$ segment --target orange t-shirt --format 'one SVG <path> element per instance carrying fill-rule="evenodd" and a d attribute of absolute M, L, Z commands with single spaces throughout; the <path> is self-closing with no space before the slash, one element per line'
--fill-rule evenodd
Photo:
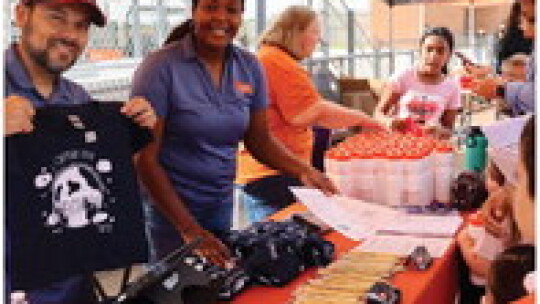
<path fill-rule="evenodd" d="M 282 143 L 295 155 L 307 162 L 311 162 L 313 139 L 313 133 L 310 127 L 301 127 L 293 126 L 290 122 L 293 118 L 306 110 L 321 98 L 307 71 L 294 59 L 288 53 L 276 46 L 262 45 L 257 55 L 266 74 L 270 102 L 267 112 L 269 128 L 272 135 Z M 236 183 L 243 184 L 268 176 L 277 174 L 277 172 L 259 163 L 246 150 L 240 149 L 238 156 L 237 176 Z"/>
<path fill-rule="evenodd" d="M 534 292 L 533 294 L 529 294 L 529 295 L 523 298 L 516 301 L 512 302 L 512 304 L 531 304 L 536 303 L 535 296 Z"/>

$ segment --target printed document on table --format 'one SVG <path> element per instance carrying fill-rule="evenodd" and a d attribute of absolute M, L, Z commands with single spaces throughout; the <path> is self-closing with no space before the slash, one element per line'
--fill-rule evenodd
<path fill-rule="evenodd" d="M 454 239 L 450 238 L 425 238 L 402 235 L 373 235 L 364 240 L 361 245 L 357 246 L 354 250 L 363 252 L 390 253 L 406 256 L 410 254 L 418 246 L 425 246 L 432 257 L 437 258 L 442 257 Z"/>
<path fill-rule="evenodd" d="M 336 196 L 335 199 L 337 205 L 344 209 L 349 213 L 354 215 L 357 220 L 361 220 L 370 222 L 374 226 L 379 227 L 377 226 L 385 225 L 387 221 L 393 220 L 393 218 L 401 214 L 401 213 L 394 209 L 384 205 L 373 203 L 371 203 L 356 199 L 344 196 Z"/>
<path fill-rule="evenodd" d="M 398 215 L 398 212 L 387 207 L 368 203 L 341 196 L 327 196 L 319 190 L 302 187 L 291 187 L 290 189 L 297 198 L 301 202 L 320 219 L 342 234 L 349 238 L 356 240 L 360 240 L 374 234 L 379 227 Z"/>
<path fill-rule="evenodd" d="M 424 215 L 408 215 L 402 214 L 376 231 L 378 234 L 395 235 L 410 235 L 426 237 L 453 237 L 458 229 L 459 229 L 463 221 L 460 215 L 444 215 L 440 216 Z"/>

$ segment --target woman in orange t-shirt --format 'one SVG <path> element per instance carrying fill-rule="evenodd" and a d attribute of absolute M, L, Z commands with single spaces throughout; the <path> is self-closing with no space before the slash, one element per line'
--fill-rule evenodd
<path fill-rule="evenodd" d="M 262 64 L 267 77 L 270 101 L 268 112 L 268 127 L 273 135 L 294 154 L 307 162 L 311 162 L 313 139 L 312 127 L 341 128 L 356 126 L 383 128 L 380 124 L 362 112 L 343 107 L 330 101 L 325 100 L 320 96 L 307 71 L 301 66 L 300 61 L 311 56 L 321 38 L 319 21 L 315 12 L 307 6 L 291 6 L 281 13 L 271 27 L 262 35 L 258 57 Z M 247 219 L 251 222 L 260 220 L 291 203 L 294 199 L 287 186 L 300 185 L 298 180 L 288 177 L 261 164 L 245 151 L 240 151 L 238 161 L 237 184 L 241 185 L 241 195 L 247 215 Z"/>

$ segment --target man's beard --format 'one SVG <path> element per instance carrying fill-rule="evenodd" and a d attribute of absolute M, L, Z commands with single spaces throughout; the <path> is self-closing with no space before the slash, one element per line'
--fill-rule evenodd
<path fill-rule="evenodd" d="M 28 53 L 31 59 L 38 65 L 47 71 L 48 73 L 56 75 L 60 74 L 70 68 L 74 65 L 80 53 L 80 46 L 76 43 L 66 39 L 62 38 L 49 38 L 47 41 L 47 46 L 43 49 L 39 49 L 35 47 L 30 43 L 26 41 L 21 40 L 21 42 Z M 51 50 L 57 43 L 62 43 L 68 46 L 76 48 L 76 54 L 72 60 L 66 64 L 54 64 L 50 58 L 49 54 Z M 32 31 L 31 29 L 28 30 Z"/>

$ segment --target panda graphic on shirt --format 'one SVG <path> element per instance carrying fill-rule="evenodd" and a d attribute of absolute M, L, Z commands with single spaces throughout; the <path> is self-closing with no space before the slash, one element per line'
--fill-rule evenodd
<path fill-rule="evenodd" d="M 53 233 L 61 233 L 63 229 L 80 228 L 91 226 L 96 226 L 100 232 L 106 232 L 111 230 L 115 218 L 108 213 L 108 206 L 116 201 L 106 185 L 112 182 L 113 164 L 109 159 L 100 159 L 94 160 L 95 156 L 93 151 L 79 151 L 75 150 L 62 153 L 54 159 L 52 168 L 42 168 L 42 172 L 35 177 L 34 186 L 41 194 L 41 198 L 47 198 L 51 203 L 49 210 L 43 210 L 44 225 L 50 228 Z"/>

